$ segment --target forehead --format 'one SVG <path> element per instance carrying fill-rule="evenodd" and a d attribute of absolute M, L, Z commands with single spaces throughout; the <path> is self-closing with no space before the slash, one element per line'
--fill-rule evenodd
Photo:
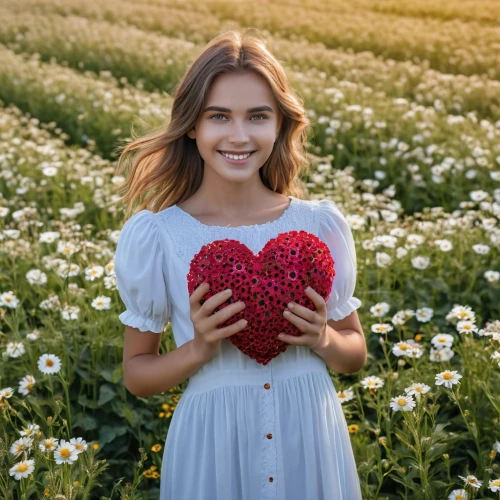
<path fill-rule="evenodd" d="M 245 110 L 249 107 L 267 104 L 274 109 L 276 108 L 273 95 L 268 83 L 261 75 L 251 72 L 237 74 L 233 73 L 220 75 L 215 79 L 206 95 L 205 104 L 221 106 L 236 110 L 238 109 Z"/>

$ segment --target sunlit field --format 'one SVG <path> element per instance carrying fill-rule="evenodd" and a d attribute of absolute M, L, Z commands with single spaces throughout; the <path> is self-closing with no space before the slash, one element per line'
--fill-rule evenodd
<path fill-rule="evenodd" d="M 123 178 L 116 175 L 117 147 L 135 134 L 169 121 L 173 87 L 210 39 L 229 29 L 257 28 L 284 67 L 293 88 L 303 97 L 312 126 L 308 144 L 310 167 L 302 179 L 307 199 L 333 199 L 348 219 L 356 242 L 358 274 L 356 295 L 364 304 L 358 310 L 370 353 L 364 369 L 352 375 L 330 372 L 349 426 L 364 500 L 500 498 L 500 3 L 495 0 L 335 0 L 243 1 L 202 0 L 0 0 L 0 353 L 0 499 L 158 499 L 164 439 L 186 382 L 166 393 L 145 399 L 130 394 L 123 385 L 122 358 L 124 327 L 117 318 L 124 309 L 115 284 L 114 257 L 125 208 L 115 204 Z M 170 323 L 162 336 L 160 353 L 175 349 Z"/>

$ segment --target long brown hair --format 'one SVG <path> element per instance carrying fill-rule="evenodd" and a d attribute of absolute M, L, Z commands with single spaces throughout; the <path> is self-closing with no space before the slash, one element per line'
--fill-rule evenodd
<path fill-rule="evenodd" d="M 186 133 L 194 127 L 203 107 L 206 95 L 214 79 L 221 74 L 232 73 L 255 72 L 266 79 L 276 99 L 280 113 L 279 124 L 279 134 L 271 155 L 259 171 L 263 185 L 275 192 L 302 198 L 304 193 L 299 179 L 303 169 L 309 167 L 305 148 L 307 137 L 307 128 L 311 123 L 306 115 L 302 99 L 290 87 L 284 70 L 280 63 L 268 50 L 263 40 L 249 36 L 236 30 L 232 30 L 215 37 L 191 65 L 175 87 L 170 122 L 139 138 L 135 137 L 123 149 L 118 160 L 116 174 L 124 176 L 126 180 L 117 190 L 124 193 L 115 203 L 126 202 L 125 220 L 132 214 L 134 203 L 138 200 L 137 211 L 145 209 L 157 212 L 188 199 L 200 187 L 203 177 L 203 160 L 193 139 L 189 138 Z"/>

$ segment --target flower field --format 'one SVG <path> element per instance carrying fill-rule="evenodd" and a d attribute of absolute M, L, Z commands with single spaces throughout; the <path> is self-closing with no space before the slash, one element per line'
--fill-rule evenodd
<path fill-rule="evenodd" d="M 391 0 L 313 1 L 131 0 L 0 0 L 0 433 L 0 499 L 158 499 L 164 438 L 185 384 L 146 399 L 133 396 L 123 385 L 122 359 L 124 327 L 117 318 L 124 308 L 117 291 L 113 260 L 124 214 L 116 191 L 124 179 L 116 173 L 117 148 L 135 134 L 169 121 L 173 86 L 209 40 L 225 30 L 252 27 L 264 34 L 269 48 L 283 64 L 293 88 L 303 97 L 312 126 L 308 144 L 309 169 L 302 177 L 306 199 L 332 198 L 347 217 L 356 243 L 358 273 L 356 295 L 364 305 L 358 310 L 370 354 L 364 369 L 352 375 L 330 372 L 349 426 L 364 500 L 500 499 L 500 4 L 494 0 Z M 160 353 L 176 349 L 169 324 L 161 339 Z"/>

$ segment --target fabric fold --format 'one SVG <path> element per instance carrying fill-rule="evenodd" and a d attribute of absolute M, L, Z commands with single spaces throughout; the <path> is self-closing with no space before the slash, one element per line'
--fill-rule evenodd
<path fill-rule="evenodd" d="M 143 210 L 131 217 L 123 227 L 120 233 L 115 256 L 115 270 L 118 292 L 127 309 L 118 316 L 123 324 L 145 331 L 151 331 L 155 333 L 162 333 L 171 316 L 171 305 L 168 298 L 164 251 L 159 240 L 159 230 L 155 214 L 148 210 Z"/>
<path fill-rule="evenodd" d="M 353 296 L 356 284 L 357 269 L 355 245 L 350 227 L 346 219 L 333 201 L 327 199 L 319 200 L 319 223 L 318 236 L 328 247 L 334 261 L 335 275 L 331 293 L 326 302 L 327 306 L 327 319 L 340 320 L 347 316 L 362 305 L 361 301 Z"/>

